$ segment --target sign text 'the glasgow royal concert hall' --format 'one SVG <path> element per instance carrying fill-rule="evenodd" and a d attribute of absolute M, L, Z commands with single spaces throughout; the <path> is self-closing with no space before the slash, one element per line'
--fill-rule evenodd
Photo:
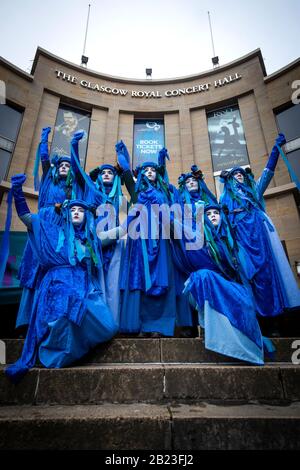
<path fill-rule="evenodd" d="M 125 96 L 128 94 L 133 98 L 150 98 L 175 97 L 183 95 L 187 95 L 195 93 L 199 93 L 207 91 L 213 86 L 214 88 L 221 87 L 236 81 L 243 77 L 238 73 L 226 76 L 220 79 L 215 80 L 213 83 L 209 83 L 209 82 L 184 88 L 172 89 L 164 91 L 162 96 L 161 91 L 130 90 L 118 88 L 113 88 L 107 85 L 101 85 L 83 79 L 79 80 L 77 77 L 59 70 L 55 71 L 57 78 L 72 84 L 76 85 L 78 84 L 83 87 L 97 92 L 115 95 Z"/>

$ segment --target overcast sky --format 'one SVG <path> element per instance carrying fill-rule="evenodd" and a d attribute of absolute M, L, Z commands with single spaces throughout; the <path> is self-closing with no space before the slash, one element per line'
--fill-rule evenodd
<path fill-rule="evenodd" d="M 142 0 L 0 0 L 0 55 L 29 73 L 38 45 L 69 61 L 79 64 L 83 50 L 88 4 L 91 3 L 91 10 L 85 55 L 89 57 L 88 67 L 103 73 L 131 78 L 145 78 L 145 67 L 153 69 L 152 78 L 169 78 L 199 73 L 211 68 L 212 46 L 207 11 L 210 10 L 216 55 L 220 57 L 220 66 L 244 55 L 257 48 L 261 48 L 268 74 L 272 73 L 300 56 L 300 0 Z"/>

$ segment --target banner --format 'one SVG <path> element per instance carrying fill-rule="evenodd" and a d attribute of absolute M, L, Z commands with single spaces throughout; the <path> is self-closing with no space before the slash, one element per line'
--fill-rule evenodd
<path fill-rule="evenodd" d="M 159 150 L 165 146 L 164 131 L 164 125 L 163 121 L 158 120 L 154 121 L 146 120 L 137 120 L 134 124 L 134 134 L 133 157 L 133 168 L 141 164 L 146 161 L 153 161 L 157 163 L 158 159 L 158 154 Z"/>
<path fill-rule="evenodd" d="M 211 151 L 213 167 L 214 172 L 230 169 L 236 166 L 249 165 L 249 160 L 243 126 L 238 107 L 237 105 L 218 110 L 207 114 L 209 136 Z"/>
<path fill-rule="evenodd" d="M 58 110 L 51 148 L 51 157 L 58 154 L 59 156 L 66 155 L 70 156 L 70 142 L 74 133 L 79 130 L 83 130 L 85 134 L 79 143 L 79 148 L 80 162 L 83 168 L 84 168 L 86 156 L 90 122 L 90 113 L 89 113 L 65 106 L 60 106 Z"/>

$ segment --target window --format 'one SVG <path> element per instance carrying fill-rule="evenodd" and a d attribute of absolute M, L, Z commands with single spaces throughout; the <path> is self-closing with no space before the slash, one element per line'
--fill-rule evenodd
<path fill-rule="evenodd" d="M 300 180 L 300 104 L 294 105 L 283 111 L 276 114 L 276 118 L 279 131 L 284 133 L 286 137 L 287 143 L 284 148 L 287 157 L 290 163 L 292 168 L 299 180 Z"/>
<path fill-rule="evenodd" d="M 133 168 L 141 164 L 146 161 L 152 161 L 157 162 L 159 150 L 164 147 L 165 143 L 164 134 L 164 122 L 161 120 L 135 120 L 134 125 L 134 134 L 133 157 Z"/>
<path fill-rule="evenodd" d="M 89 132 L 90 122 L 90 113 L 67 106 L 61 105 L 58 110 L 56 121 L 54 129 L 54 134 L 51 147 L 51 157 L 55 155 L 70 155 L 70 142 L 74 133 L 82 129 L 85 133 L 79 144 L 79 154 L 82 167 L 84 168 L 85 164 Z"/>
<path fill-rule="evenodd" d="M 9 168 L 11 159 L 15 146 L 18 134 L 22 119 L 22 112 L 7 104 L 1 104 L 0 107 L 0 181 L 6 178 Z"/>
<path fill-rule="evenodd" d="M 228 170 L 236 166 L 244 167 L 249 165 L 249 160 L 243 126 L 238 106 L 233 104 L 232 106 L 219 109 L 208 113 L 207 115 L 209 139 L 210 143 L 214 175 L 217 195 L 219 196 L 222 187 L 218 177 L 222 170 Z"/>

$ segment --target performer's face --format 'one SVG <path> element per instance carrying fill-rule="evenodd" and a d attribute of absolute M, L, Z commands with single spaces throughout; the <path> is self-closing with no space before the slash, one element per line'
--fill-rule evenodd
<path fill-rule="evenodd" d="M 234 175 L 233 175 L 236 180 L 240 183 L 244 183 L 244 176 L 240 171 L 236 171 L 238 172 L 234 173 Z"/>
<path fill-rule="evenodd" d="M 154 181 L 152 182 L 156 181 L 156 172 L 155 168 L 149 166 L 145 168 L 145 172 L 144 173 L 146 177 L 147 177 L 149 181 Z"/>
<path fill-rule="evenodd" d="M 112 183 L 114 179 L 114 174 L 112 170 L 110 169 L 103 169 L 101 173 L 101 175 L 103 183 Z"/>
<path fill-rule="evenodd" d="M 70 169 L 70 163 L 65 161 L 64 161 L 59 165 L 59 169 L 58 172 L 60 177 L 62 178 L 66 178 Z"/>
<path fill-rule="evenodd" d="M 218 226 L 220 222 L 220 214 L 219 210 L 215 209 L 210 209 L 206 211 L 206 214 L 211 223 L 215 226 Z"/>
<path fill-rule="evenodd" d="M 72 206 L 70 212 L 71 210 L 71 218 L 73 225 L 80 225 L 84 220 L 85 214 L 85 210 L 83 207 L 79 206 Z"/>
<path fill-rule="evenodd" d="M 189 192 L 196 191 L 198 190 L 198 182 L 195 177 L 190 177 L 188 178 L 187 178 L 185 183 L 186 187 Z"/>

